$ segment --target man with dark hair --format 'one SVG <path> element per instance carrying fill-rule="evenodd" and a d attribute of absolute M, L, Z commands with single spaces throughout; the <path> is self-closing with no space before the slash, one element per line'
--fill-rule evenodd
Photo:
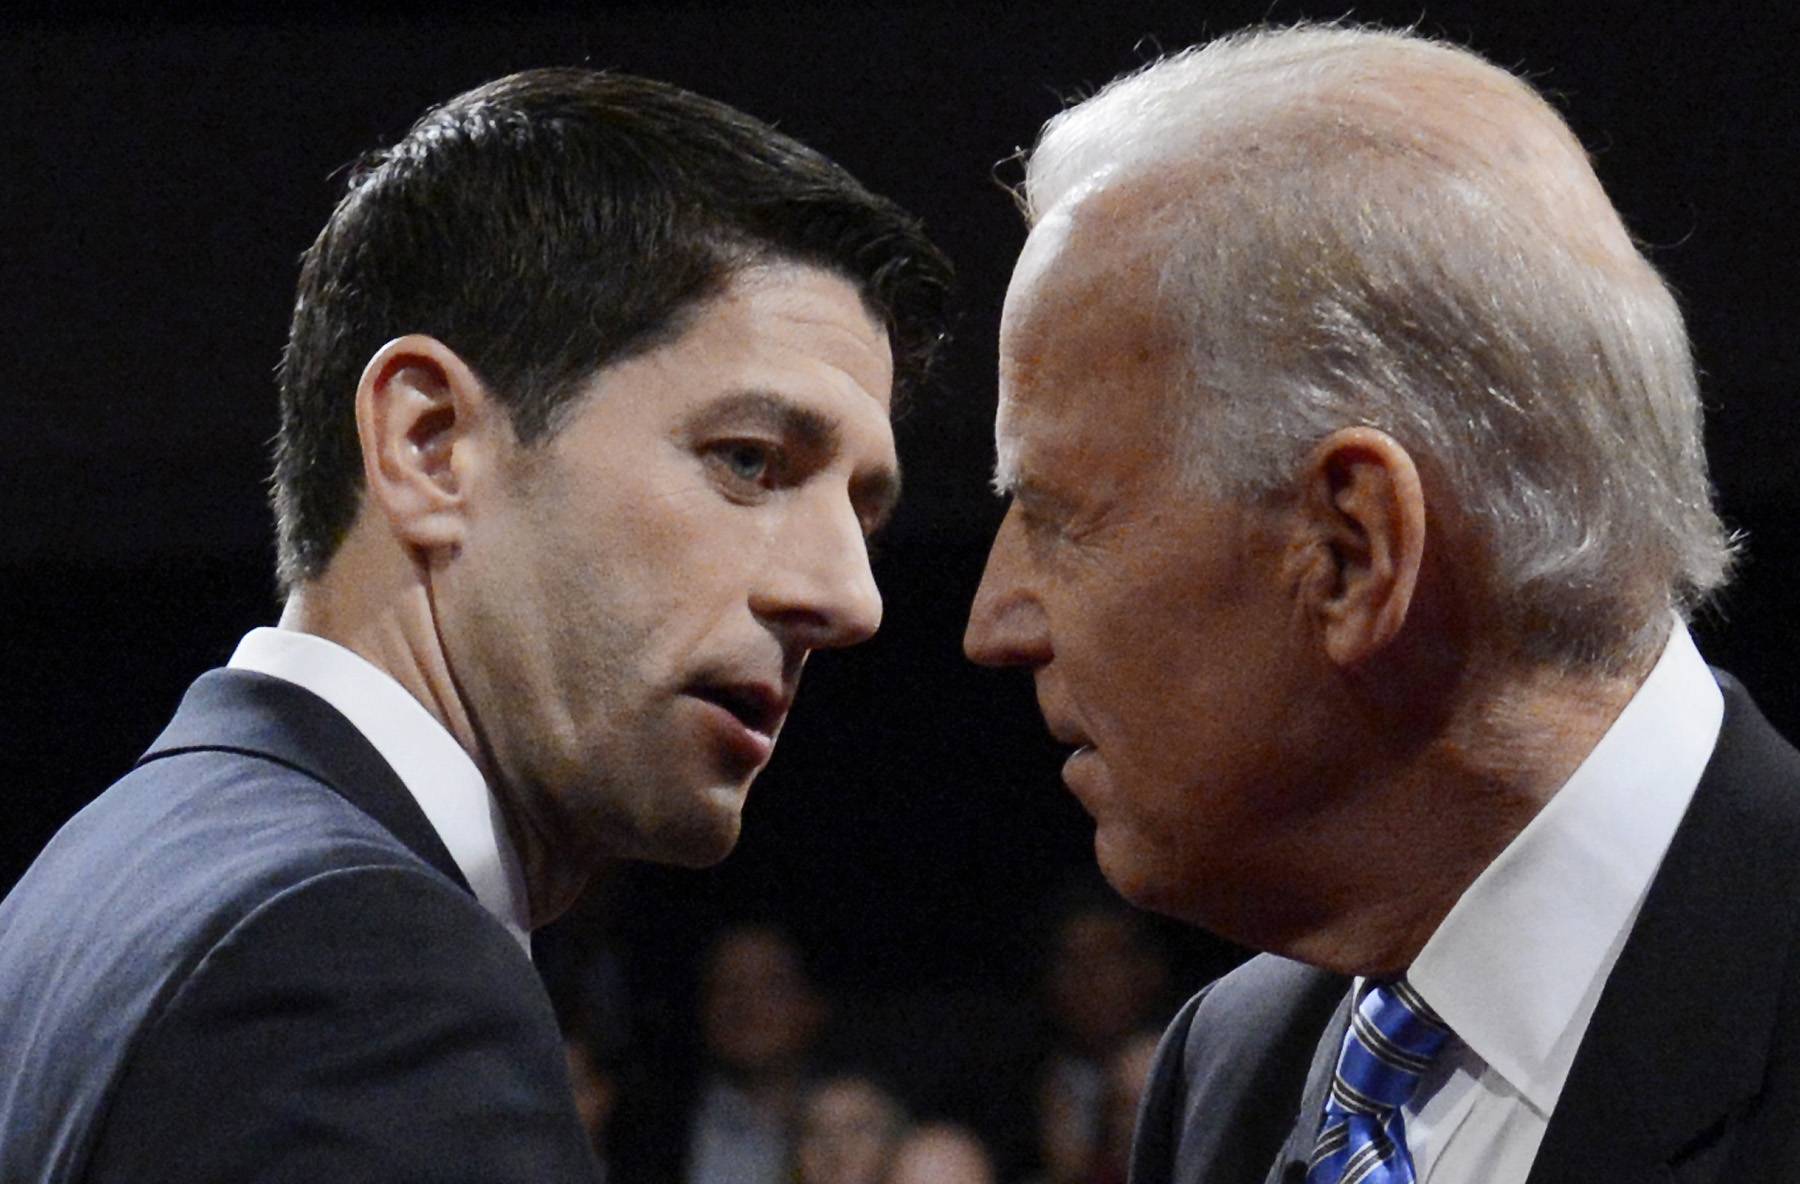
<path fill-rule="evenodd" d="M 893 391 L 919 376 L 937 339 L 948 267 L 909 217 L 817 154 L 729 108 L 653 82 L 574 69 L 502 78 L 426 114 L 397 145 L 365 158 L 304 263 L 281 383 L 274 491 L 286 603 L 279 627 L 248 634 L 226 668 L 203 675 L 139 766 L 62 829 L 0 908 L 0 1163 L 6 1180 L 576 1180 L 591 1172 L 552 1015 L 528 960 L 528 931 L 566 909 L 600 860 L 624 856 L 705 865 L 731 850 L 747 785 L 769 757 L 809 651 L 865 640 L 880 619 L 864 541 L 889 513 L 899 486 L 889 415 Z"/>

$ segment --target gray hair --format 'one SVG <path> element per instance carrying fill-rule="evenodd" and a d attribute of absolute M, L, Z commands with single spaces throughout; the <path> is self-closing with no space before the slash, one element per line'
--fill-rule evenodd
<path fill-rule="evenodd" d="M 1684 616 L 1728 577 L 1734 545 L 1712 507 L 1695 371 L 1675 298 L 1631 240 L 1571 131 L 1529 85 L 1463 49 L 1405 33 L 1333 25 L 1246 31 L 1153 63 L 1052 119 L 1028 159 L 1022 200 L 1030 221 L 1097 188 L 1137 192 L 1135 248 L 1159 278 L 1152 296 L 1188 345 L 1176 414 L 1182 467 L 1193 486 L 1217 495 L 1262 496 L 1283 489 L 1305 454 L 1333 429 L 1366 424 L 1390 434 L 1438 482 L 1487 551 L 1487 590 L 1501 625 L 1524 655 L 1574 668 L 1615 668 L 1653 653 L 1672 609 Z"/>

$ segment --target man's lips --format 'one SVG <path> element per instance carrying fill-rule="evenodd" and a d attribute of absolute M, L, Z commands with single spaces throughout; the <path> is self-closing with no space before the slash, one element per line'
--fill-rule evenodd
<path fill-rule="evenodd" d="M 744 755 L 759 765 L 767 760 L 791 703 L 791 695 L 768 683 L 708 681 L 694 684 L 686 690 L 690 696 L 710 705 L 734 722 L 741 734 L 735 738 Z"/>
<path fill-rule="evenodd" d="M 1083 747 L 1090 746 L 1092 742 L 1081 728 L 1065 720 L 1046 716 L 1046 725 L 1051 735 L 1058 743 L 1074 747 Z"/>
<path fill-rule="evenodd" d="M 1078 770 L 1088 763 L 1084 758 L 1093 756 L 1094 750 L 1091 740 L 1082 728 L 1064 718 L 1046 715 L 1046 724 L 1052 737 L 1060 744 L 1070 746 L 1072 750 L 1065 759 L 1062 771 L 1063 781 L 1073 790 L 1077 787 L 1072 775 L 1079 777 Z"/>
<path fill-rule="evenodd" d="M 747 682 L 735 683 L 709 683 L 696 684 L 690 691 L 694 696 L 719 705 L 739 719 L 747 728 L 771 736 L 779 730 L 790 704 L 789 697 L 771 684 Z"/>

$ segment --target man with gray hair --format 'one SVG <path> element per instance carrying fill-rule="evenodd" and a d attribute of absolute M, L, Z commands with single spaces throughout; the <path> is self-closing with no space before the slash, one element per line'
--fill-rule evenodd
<path fill-rule="evenodd" d="M 1527 84 L 1465 51 L 1399 32 L 1308 26 L 1235 35 L 1124 77 L 1049 123 L 1028 161 L 1024 195 L 1031 231 L 1008 294 L 1001 333 L 997 488 L 1013 497 L 973 607 L 965 647 L 977 662 L 1029 667 L 1050 731 L 1073 748 L 1063 778 L 1095 820 L 1099 864 L 1125 896 L 1266 953 L 1196 996 L 1165 1036 L 1135 1136 L 1134 1183 L 1800 1178 L 1800 981 L 1790 956 L 1800 909 L 1800 760 L 1729 677 L 1708 672 L 1684 619 L 1727 576 L 1733 548 L 1711 505 L 1694 371 L 1677 305 L 1623 227 L 1569 128 Z"/>

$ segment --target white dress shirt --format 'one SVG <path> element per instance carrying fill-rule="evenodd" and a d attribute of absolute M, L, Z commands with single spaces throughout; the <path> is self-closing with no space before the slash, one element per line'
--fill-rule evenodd
<path fill-rule="evenodd" d="M 366 738 L 409 791 L 480 901 L 530 954 L 528 901 L 522 871 L 497 803 L 470 756 L 426 708 L 388 674 L 347 649 L 315 635 L 280 628 L 258 628 L 244 636 L 228 665 L 286 680 L 314 693 L 342 714 Z"/>
<path fill-rule="evenodd" d="M 1683 626 L 1677 622 L 1656 666 L 1601 740 L 1555 796 L 1462 895 L 1414 961 L 1407 978 L 1455 1034 L 1403 1113 L 1407 1140 L 1420 1184 L 1523 1184 L 1601 994 L 1716 742 L 1723 714 L 1723 697 Z"/>

